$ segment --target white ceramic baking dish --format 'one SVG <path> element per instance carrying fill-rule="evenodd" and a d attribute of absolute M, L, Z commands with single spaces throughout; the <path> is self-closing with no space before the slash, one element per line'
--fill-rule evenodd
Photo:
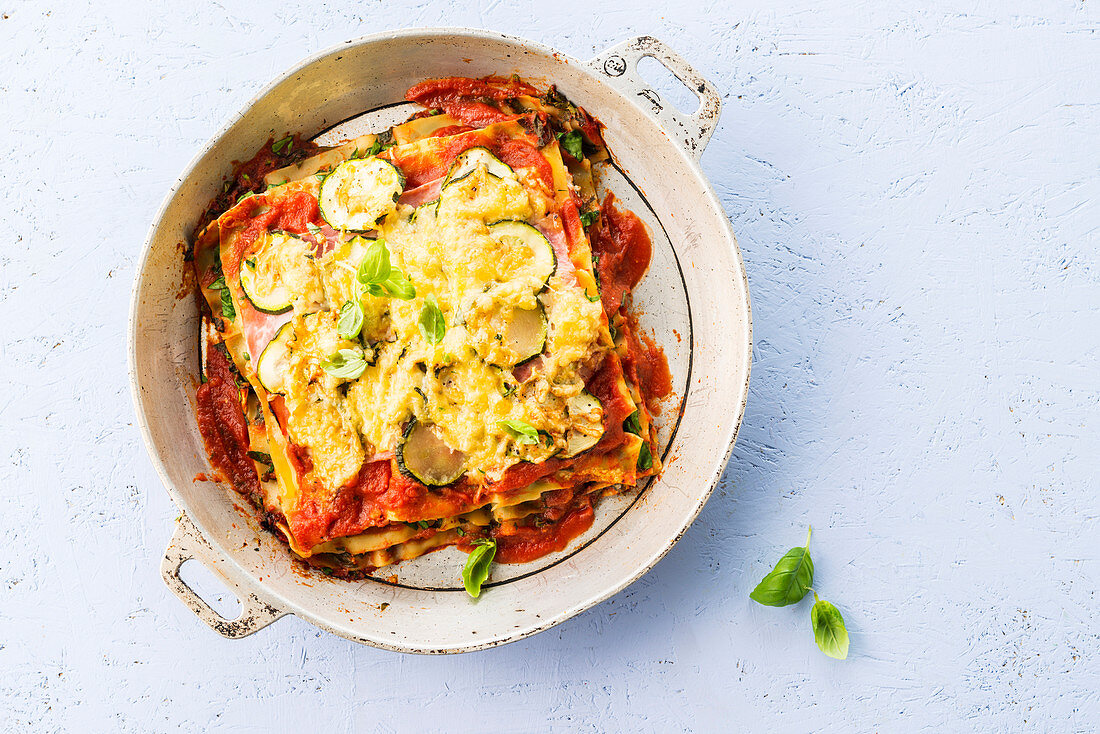
<path fill-rule="evenodd" d="M 154 465 L 182 513 L 161 567 L 166 583 L 201 619 L 226 637 L 244 637 L 288 613 L 357 642 L 399 651 L 426 653 L 464 652 L 510 642 L 551 627 L 618 592 L 649 570 L 679 539 L 705 504 L 728 459 L 745 406 L 750 369 L 751 327 L 747 282 L 732 228 L 697 162 L 717 122 L 721 100 L 715 89 L 664 44 L 650 36 L 633 39 L 582 63 L 538 44 L 487 31 L 426 28 L 368 36 L 314 56 L 262 92 L 199 153 L 168 196 L 151 229 L 134 285 L 129 336 L 131 385 L 139 425 Z M 496 566 L 485 593 L 474 603 L 458 581 L 464 555 L 450 548 L 380 572 L 377 579 L 354 582 L 335 580 L 293 564 L 288 549 L 260 527 L 241 499 L 216 483 L 195 478 L 211 471 L 193 413 L 198 371 L 198 313 L 193 299 L 180 296 L 186 267 L 183 244 L 236 160 L 247 160 L 265 140 L 296 131 L 324 142 L 402 121 L 409 111 L 401 102 L 406 88 L 428 77 L 515 74 L 540 85 L 551 83 L 602 121 L 617 166 L 607 172 L 604 184 L 649 224 L 655 245 L 651 268 L 634 298 L 644 326 L 668 352 L 676 398 L 658 422 L 666 462 L 663 475 L 645 487 L 600 502 L 595 527 L 562 552 L 523 566 Z M 180 579 L 179 566 L 194 557 L 221 576 L 241 601 L 243 614 L 234 621 L 221 617 Z M 669 104 L 637 74 L 638 60 L 654 57 L 699 96 L 699 110 L 688 116 Z"/>

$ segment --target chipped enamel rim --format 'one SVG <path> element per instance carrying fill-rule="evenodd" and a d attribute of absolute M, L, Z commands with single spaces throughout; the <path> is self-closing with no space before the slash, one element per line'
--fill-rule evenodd
<path fill-rule="evenodd" d="M 551 628 L 621 591 L 651 569 L 686 532 L 710 496 L 728 462 L 747 402 L 752 340 L 748 283 L 735 236 L 716 195 L 696 164 L 717 123 L 721 99 L 713 86 L 659 40 L 644 36 L 624 42 L 586 62 L 578 62 L 538 43 L 482 30 L 441 28 L 409 30 L 369 35 L 313 55 L 258 94 L 201 149 L 165 199 L 150 228 L 132 294 L 129 324 L 129 373 L 138 424 L 154 466 L 182 514 L 161 566 L 166 584 L 207 624 L 225 637 L 238 638 L 252 634 L 285 614 L 294 614 L 323 629 L 360 643 L 395 651 L 432 654 L 466 652 L 506 644 Z M 370 623 L 377 619 L 342 620 L 335 597 L 329 605 L 286 587 L 287 568 L 259 565 L 227 547 L 225 524 L 204 518 L 208 508 L 194 504 L 175 469 L 187 459 L 175 445 L 164 446 L 164 418 L 156 414 L 163 390 L 180 385 L 150 385 L 149 369 L 165 369 L 166 360 L 179 374 L 185 360 L 179 345 L 167 344 L 154 356 L 138 349 L 150 339 L 148 323 L 168 320 L 172 314 L 152 308 L 146 297 L 173 259 L 164 250 L 162 231 L 202 180 L 221 181 L 226 161 L 209 160 L 223 142 L 261 104 L 272 107 L 274 97 L 322 66 L 337 64 L 344 56 L 386 44 L 407 45 L 409 55 L 436 45 L 452 44 L 478 55 L 480 46 L 505 54 L 484 64 L 513 64 L 520 75 L 530 79 L 572 77 L 579 85 L 613 95 L 597 107 L 576 99 L 606 123 L 643 116 L 661 127 L 647 130 L 646 146 L 686 172 L 685 178 L 700 198 L 682 197 L 687 209 L 711 220 L 703 233 L 693 238 L 693 254 L 704 261 L 725 278 L 740 320 L 721 343 L 695 343 L 692 348 L 731 357 L 722 366 L 734 375 L 722 385 L 731 399 L 716 440 L 723 448 L 700 462 L 690 479 L 691 491 L 677 507 L 678 528 L 661 538 L 635 538 L 636 544 L 651 543 L 638 562 L 612 568 L 618 575 L 600 588 L 513 628 L 477 638 L 449 632 L 438 640 L 402 640 L 377 634 Z M 178 577 L 181 564 L 194 557 L 221 576 L 242 602 L 242 615 L 236 620 L 225 619 L 212 610 Z M 668 106 L 636 73 L 638 59 L 653 56 L 700 96 L 700 108 L 690 116 Z M 707 243 L 724 243 L 726 247 L 700 252 L 697 245 L 705 239 Z M 483 62 L 477 57 L 461 59 L 469 65 Z M 171 310 L 162 296 L 155 305 Z M 410 77 L 406 86 L 427 76 Z"/>

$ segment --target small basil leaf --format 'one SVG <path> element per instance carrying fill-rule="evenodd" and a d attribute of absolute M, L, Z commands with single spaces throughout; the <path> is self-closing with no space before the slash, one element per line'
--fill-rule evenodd
<path fill-rule="evenodd" d="M 415 298 L 416 292 L 415 288 L 405 275 L 405 274 L 398 270 L 391 270 L 389 277 L 381 283 L 382 286 L 391 297 L 397 298 L 403 300 L 410 300 Z"/>
<path fill-rule="evenodd" d="M 357 379 L 362 375 L 367 365 L 362 349 L 341 349 L 321 362 L 321 368 L 334 377 L 342 379 Z"/>
<path fill-rule="evenodd" d="M 779 561 L 771 572 L 767 574 L 750 594 L 750 598 L 761 604 L 771 606 L 785 606 L 802 601 L 813 581 L 814 567 L 808 548 L 809 536 L 808 532 L 806 547 L 791 548 Z"/>
<path fill-rule="evenodd" d="M 444 316 L 439 308 L 434 296 L 429 296 L 426 300 L 419 317 L 418 324 L 421 334 L 430 344 L 439 344 L 445 336 L 446 328 Z"/>
<path fill-rule="evenodd" d="M 361 305 L 356 301 L 348 301 L 340 308 L 337 326 L 337 332 L 343 339 L 352 340 L 358 337 L 363 326 L 364 320 L 364 314 Z"/>
<path fill-rule="evenodd" d="M 488 577 L 490 566 L 495 556 L 496 550 L 496 541 L 492 539 L 480 539 L 475 542 L 475 546 L 469 555 L 462 572 L 462 580 L 467 593 L 474 598 L 478 598 L 481 592 L 482 585 Z"/>
<path fill-rule="evenodd" d="M 577 161 L 583 160 L 584 156 L 582 146 L 582 133 L 578 130 L 559 134 L 558 138 L 562 148 Z"/>
<path fill-rule="evenodd" d="M 586 228 L 590 226 L 597 218 L 599 214 L 598 210 L 581 212 L 579 216 L 582 226 Z"/>
<path fill-rule="evenodd" d="M 389 252 L 384 239 L 378 238 L 368 247 L 357 273 L 358 280 L 364 285 L 380 284 L 390 277 L 391 269 Z"/>
<path fill-rule="evenodd" d="M 849 638 L 843 618 L 840 612 L 834 605 L 827 601 L 819 599 L 815 592 L 815 603 L 811 610 L 811 620 L 816 644 L 827 656 L 841 660 L 846 659 L 849 648 Z"/>
<path fill-rule="evenodd" d="M 647 471 L 652 468 L 653 463 L 651 451 L 648 442 L 643 440 L 643 442 L 640 448 L 636 469 L 639 471 Z"/>
<path fill-rule="evenodd" d="M 538 433 L 537 429 L 525 421 L 519 420 L 501 420 L 496 424 L 520 444 L 534 445 L 538 443 Z"/>

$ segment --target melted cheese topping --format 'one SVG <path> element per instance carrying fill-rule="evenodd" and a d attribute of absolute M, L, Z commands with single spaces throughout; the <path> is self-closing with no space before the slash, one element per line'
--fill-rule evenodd
<path fill-rule="evenodd" d="M 405 424 L 412 418 L 431 425 L 447 446 L 466 455 L 467 471 L 477 478 L 494 479 L 517 461 L 542 462 L 564 447 L 571 421 L 592 422 L 593 415 L 570 418 L 566 402 L 583 390 L 582 370 L 600 358 L 611 342 L 601 304 L 590 300 L 570 269 L 568 282 L 555 273 L 545 284 L 523 243 L 491 237 L 488 225 L 504 219 L 538 224 L 546 214 L 546 202 L 512 177 L 496 177 L 481 167 L 444 188 L 438 201 L 414 209 L 401 205 L 378 226 L 378 236 L 386 241 L 392 267 L 403 272 L 417 289 L 410 301 L 364 294 L 356 272 L 369 242 L 349 235 L 332 251 L 318 259 L 287 250 L 273 269 L 296 293 L 286 392 L 290 439 L 310 450 L 314 476 L 332 489 L 351 481 L 367 457 L 396 450 Z M 506 366 L 527 355 L 510 354 L 501 346 L 510 313 L 540 308 L 547 314 L 546 354 L 536 365 L 522 385 Z M 340 349 L 359 349 L 361 343 L 369 363 L 357 378 L 338 379 L 321 368 L 321 362 Z M 337 312 L 347 301 L 358 301 L 365 315 L 360 341 L 343 340 L 337 332 Z M 417 324 L 428 297 L 434 298 L 446 322 L 446 334 L 440 344 L 429 343 Z M 524 421 L 540 431 L 538 444 L 525 443 L 499 423 L 505 420 Z"/>

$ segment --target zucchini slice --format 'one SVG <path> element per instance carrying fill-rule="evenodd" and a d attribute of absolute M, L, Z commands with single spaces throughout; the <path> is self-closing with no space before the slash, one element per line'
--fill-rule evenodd
<path fill-rule="evenodd" d="M 568 414 L 574 425 L 566 433 L 566 447 L 562 454 L 566 458 L 573 457 L 594 447 L 603 436 L 602 405 L 598 399 L 586 392 L 582 392 L 568 401 L 567 406 Z"/>
<path fill-rule="evenodd" d="M 405 178 L 402 172 L 389 161 L 375 157 L 344 161 L 333 169 L 322 181 L 318 200 L 322 216 L 335 230 L 366 231 L 374 229 L 381 220 L 396 209 L 396 204 L 404 188 Z"/>
<path fill-rule="evenodd" d="M 502 367 L 513 367 L 518 366 L 540 355 L 545 350 L 548 329 L 545 311 L 541 303 L 533 310 L 512 309 L 505 327 L 501 335 L 504 345 L 515 361 L 509 365 L 496 365 Z"/>
<path fill-rule="evenodd" d="M 458 155 L 448 171 L 441 188 L 443 188 L 473 172 L 479 166 L 484 166 L 489 174 L 498 178 L 515 177 L 513 169 L 501 161 L 487 149 L 483 147 L 474 147 L 467 150 Z"/>
<path fill-rule="evenodd" d="M 285 374 L 289 366 L 290 348 L 289 344 L 295 340 L 295 334 L 292 322 L 287 322 L 279 330 L 262 352 L 256 365 L 257 375 L 261 384 L 268 392 L 281 393 L 285 390 Z"/>
<path fill-rule="evenodd" d="M 511 220 L 501 220 L 488 225 L 489 235 L 506 246 L 525 248 L 529 252 L 528 271 L 537 278 L 544 288 L 548 285 L 550 277 L 556 272 L 557 258 L 551 243 L 539 230 L 526 222 Z"/>
<path fill-rule="evenodd" d="M 239 273 L 240 285 L 246 296 L 257 310 L 271 314 L 283 313 L 291 308 L 294 297 L 283 276 L 276 265 L 279 261 L 279 250 L 288 245 L 301 246 L 302 241 L 293 235 L 282 231 L 269 233 L 263 246 L 258 250 L 242 260 Z"/>
<path fill-rule="evenodd" d="M 462 477 L 465 472 L 466 455 L 461 452 L 450 449 L 435 433 L 431 427 L 414 419 L 410 422 L 405 431 L 401 443 L 396 452 L 396 458 L 400 471 L 410 478 L 430 487 L 442 487 L 453 483 Z"/>

